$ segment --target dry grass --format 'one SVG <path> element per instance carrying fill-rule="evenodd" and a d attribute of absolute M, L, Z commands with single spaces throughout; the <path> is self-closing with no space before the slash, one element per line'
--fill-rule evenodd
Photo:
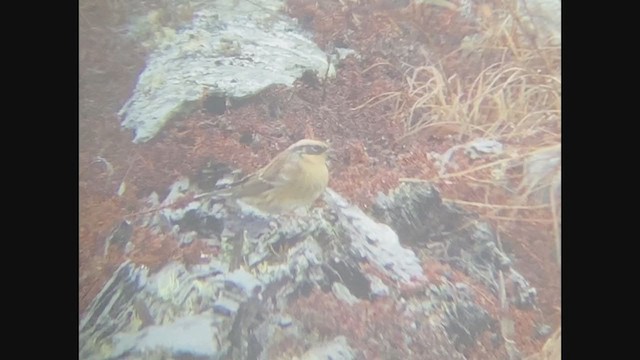
<path fill-rule="evenodd" d="M 405 65 L 403 75 L 405 82 L 402 89 L 377 95 L 352 110 L 357 110 L 384 102 L 393 102 L 395 119 L 404 125 L 404 133 L 399 140 L 432 136 L 444 128 L 462 142 L 485 138 L 497 140 L 505 145 L 503 152 L 481 163 L 471 162 L 454 172 L 434 177 L 429 181 L 444 182 L 459 180 L 493 189 L 487 192 L 503 196 L 488 196 L 482 201 L 468 201 L 471 199 L 451 199 L 484 212 L 487 217 L 502 221 L 522 221 L 547 222 L 553 225 L 558 263 L 560 259 L 560 209 L 561 89 L 560 48 L 536 36 L 536 30 L 528 19 L 519 15 L 523 10 L 516 11 L 517 0 L 498 1 L 494 8 L 480 8 L 480 33 L 466 39 L 457 50 L 435 61 L 429 61 L 430 56 L 425 53 L 425 63 L 420 66 Z M 374 66 L 393 66 L 387 63 L 381 63 Z"/>

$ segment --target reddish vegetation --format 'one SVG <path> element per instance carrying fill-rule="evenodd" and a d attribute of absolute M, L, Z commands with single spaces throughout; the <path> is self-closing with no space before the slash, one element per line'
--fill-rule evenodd
<path fill-rule="evenodd" d="M 342 335 L 347 337 L 354 348 L 364 349 L 366 359 L 407 358 L 410 348 L 406 345 L 403 334 L 410 321 L 402 314 L 402 310 L 397 308 L 396 304 L 389 299 L 373 302 L 360 302 L 351 306 L 347 306 L 335 298 L 332 293 L 324 293 L 315 290 L 311 296 L 299 299 L 290 308 L 291 315 L 300 321 L 308 332 L 317 336 L 321 339 L 331 339 L 336 336 Z M 416 346 L 429 344 L 416 343 Z"/>
<path fill-rule="evenodd" d="M 325 89 L 300 81 L 292 88 L 272 87 L 248 104 L 230 109 L 220 117 L 201 110 L 181 121 L 170 124 L 155 140 L 139 145 L 131 143 L 131 134 L 121 130 L 115 114 L 131 93 L 137 74 L 143 67 L 143 56 L 133 45 L 115 41 L 115 35 L 101 29 L 113 24 L 100 8 L 85 11 L 83 15 L 91 24 L 80 22 L 80 152 L 79 156 L 80 228 L 80 309 L 82 313 L 116 267 L 126 258 L 114 248 L 104 257 L 105 238 L 127 215 L 141 211 L 143 197 L 155 191 L 162 197 L 178 177 L 195 175 L 209 160 L 219 161 L 244 171 L 251 171 L 267 163 L 271 157 L 302 137 L 313 137 L 331 141 L 336 157 L 331 163 L 331 187 L 366 210 L 376 194 L 396 187 L 402 178 L 434 179 L 444 198 L 483 203 L 508 204 L 510 195 L 491 185 L 490 169 L 446 180 L 437 180 L 437 169 L 429 152 L 443 152 L 460 141 L 448 136 L 456 128 L 440 128 L 401 139 L 404 130 L 402 121 L 396 116 L 393 101 L 353 110 L 378 94 L 401 90 L 404 80 L 398 64 L 402 60 L 418 66 L 426 56 L 408 45 L 418 43 L 434 49 L 433 57 L 442 57 L 455 49 L 460 39 L 471 29 L 457 13 L 442 8 L 410 6 L 406 9 L 388 7 L 393 1 L 374 1 L 366 6 L 355 3 L 346 8 L 341 2 L 293 0 L 288 2 L 288 12 L 314 33 L 317 44 L 326 49 L 329 44 L 354 48 L 362 59 L 351 57 L 338 66 L 337 77 L 328 81 Z M 524 355 L 540 350 L 543 342 L 532 337 L 536 325 L 544 323 L 557 327 L 560 320 L 560 282 L 548 209 L 521 211 L 515 214 L 471 207 L 489 217 L 499 229 L 503 245 L 516 255 L 515 267 L 539 290 L 539 309 L 528 311 L 512 310 L 510 315 L 515 322 L 516 343 Z M 338 330 L 371 352 L 376 345 L 367 340 L 387 335 L 390 348 L 402 340 L 394 329 L 395 310 L 384 301 L 361 304 L 350 310 L 335 301 L 332 294 L 318 294 L 297 304 L 297 315 L 314 316 L 304 312 L 306 302 L 313 301 L 308 308 L 327 307 L 314 319 L 318 332 Z M 137 229 L 132 236 L 135 249 L 128 257 L 153 269 L 175 258 L 182 258 L 192 264 L 215 253 L 198 242 L 180 248 L 172 238 Z M 490 311 L 499 311 L 492 294 L 485 294 L 478 284 L 476 289 Z M 460 169 L 467 169 L 472 162 L 459 153 L 455 159 Z M 435 275 L 443 265 L 426 262 L 425 271 Z M 124 178 L 126 190 L 120 198 L 116 193 Z M 269 112 L 271 104 L 280 109 L 275 116 Z M 461 66 L 453 58 L 447 66 Z M 479 349 L 476 357 L 483 357 L 484 350 Z M 98 160 L 104 158 L 113 169 Z M 478 185 L 483 178 L 487 186 Z M 392 66 L 373 66 L 384 63 Z"/>

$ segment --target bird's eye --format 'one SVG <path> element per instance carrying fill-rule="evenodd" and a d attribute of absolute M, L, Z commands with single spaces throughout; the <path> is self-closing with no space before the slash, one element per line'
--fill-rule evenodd
<path fill-rule="evenodd" d="M 326 146 L 318 145 L 305 145 L 296 149 L 297 153 L 307 154 L 318 155 L 323 153 L 327 151 L 327 150 Z"/>

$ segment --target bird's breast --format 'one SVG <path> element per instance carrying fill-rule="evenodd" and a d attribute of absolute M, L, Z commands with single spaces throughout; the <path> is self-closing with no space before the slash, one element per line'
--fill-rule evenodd
<path fill-rule="evenodd" d="M 326 187 L 328 183 L 328 171 L 325 160 L 320 156 L 303 156 L 297 164 L 296 168 L 289 172 L 288 177 L 287 185 L 275 190 L 281 195 L 277 195 L 284 201 L 309 205 L 319 197 Z"/>
<path fill-rule="evenodd" d="M 309 191 L 323 191 L 328 183 L 328 169 L 326 165 L 326 159 L 322 156 L 303 156 L 299 164 L 301 168 L 299 172 L 301 179 L 296 182 L 302 185 Z"/>

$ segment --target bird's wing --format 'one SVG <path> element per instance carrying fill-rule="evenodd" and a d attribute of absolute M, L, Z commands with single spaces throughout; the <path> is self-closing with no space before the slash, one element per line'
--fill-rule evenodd
<path fill-rule="evenodd" d="M 273 188 L 273 185 L 266 182 L 261 179 L 258 174 L 253 174 L 248 176 L 237 183 L 237 185 L 232 188 L 232 195 L 236 197 L 254 196 L 270 189 Z"/>
<path fill-rule="evenodd" d="M 281 153 L 274 158 L 271 162 L 260 171 L 257 174 L 261 180 L 273 186 L 280 186 L 285 185 L 290 180 L 283 175 L 291 171 L 290 166 L 293 166 L 290 163 L 289 154 L 285 153 Z"/>
<path fill-rule="evenodd" d="M 280 154 L 269 163 L 269 164 L 259 171 L 248 176 L 229 186 L 231 192 L 230 194 L 236 197 L 241 197 L 254 196 L 276 187 L 285 185 L 289 179 L 283 176 L 283 170 L 287 162 L 287 154 Z"/>

